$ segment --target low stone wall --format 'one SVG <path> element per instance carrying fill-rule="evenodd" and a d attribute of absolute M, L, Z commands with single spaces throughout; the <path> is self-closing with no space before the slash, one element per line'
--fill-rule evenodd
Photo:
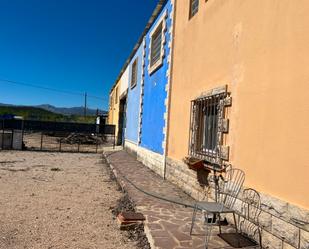
<path fill-rule="evenodd" d="M 134 155 L 136 156 L 138 161 L 139 161 L 159 175 L 163 177 L 164 175 L 164 156 L 141 147 L 127 140 L 125 142 L 125 148 L 129 153 Z"/>
<path fill-rule="evenodd" d="M 125 140 L 124 147 L 127 152 L 135 156 L 136 158 L 137 156 L 138 147 L 137 144 L 134 143 L 129 140 Z"/>
<path fill-rule="evenodd" d="M 207 190 L 204 186 L 204 181 L 201 185 L 198 181 L 198 173 L 195 171 L 189 169 L 185 163 L 179 161 L 179 162 L 174 161 L 168 158 L 167 157 L 166 164 L 166 179 L 167 179 L 184 190 L 184 192 L 188 194 L 197 200 L 204 200 L 206 195 L 207 195 Z"/>
<path fill-rule="evenodd" d="M 263 248 L 274 249 L 309 249 L 309 210 L 306 210 L 279 199 L 263 193 L 260 193 L 261 199 L 261 214 L 259 218 L 259 223 L 262 233 L 262 242 Z M 166 163 L 166 178 L 184 190 L 188 194 L 198 200 L 206 199 L 207 192 L 213 199 L 214 193 L 210 183 L 209 188 L 203 187 L 206 181 L 204 177 L 199 176 L 197 172 L 190 170 L 185 163 L 167 158 Z M 242 195 L 241 193 L 235 204 L 235 209 L 240 216 L 242 212 L 241 207 L 242 199 Z"/>
<path fill-rule="evenodd" d="M 164 175 L 164 159 L 163 155 L 158 154 L 148 150 L 141 147 L 140 146 L 137 152 L 137 159 L 149 168 L 159 175 L 163 177 Z"/>

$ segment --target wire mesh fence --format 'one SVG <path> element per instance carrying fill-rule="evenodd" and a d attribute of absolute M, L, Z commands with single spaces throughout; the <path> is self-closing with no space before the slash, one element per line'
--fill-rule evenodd
<path fill-rule="evenodd" d="M 47 122 L 27 120 L 0 120 L 0 149 L 17 149 L 39 151 L 70 152 L 77 152 L 98 153 L 102 152 L 104 147 L 115 146 L 115 125 L 101 125 L 61 122 Z"/>

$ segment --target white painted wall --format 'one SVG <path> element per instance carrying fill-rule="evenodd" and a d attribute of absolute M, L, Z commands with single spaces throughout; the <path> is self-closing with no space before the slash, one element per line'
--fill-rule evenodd
<path fill-rule="evenodd" d="M 127 67 L 120 79 L 120 83 L 119 96 L 120 96 L 128 89 L 129 81 L 129 67 Z"/>

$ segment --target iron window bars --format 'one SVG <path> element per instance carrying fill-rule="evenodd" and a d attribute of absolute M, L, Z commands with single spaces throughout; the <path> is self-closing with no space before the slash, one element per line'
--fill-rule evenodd
<path fill-rule="evenodd" d="M 199 5 L 199 0 L 190 0 L 190 6 L 189 19 L 193 17 L 198 11 Z"/>
<path fill-rule="evenodd" d="M 131 88 L 134 88 L 136 86 L 137 82 L 137 78 L 138 62 L 138 58 L 136 58 L 133 63 L 132 65 L 131 72 Z"/>
<path fill-rule="evenodd" d="M 152 67 L 156 62 L 160 60 L 161 56 L 161 52 L 162 34 L 162 23 L 160 23 L 160 24 L 155 31 L 152 36 L 151 43 L 151 51 L 150 66 Z"/>
<path fill-rule="evenodd" d="M 189 155 L 213 163 L 220 165 L 222 164 L 222 160 L 228 160 L 228 147 L 224 146 L 223 147 L 222 134 L 228 131 L 228 120 L 224 119 L 225 107 L 229 105 L 231 100 L 228 93 L 226 91 L 226 87 L 218 89 L 215 89 L 191 101 L 190 133 L 189 140 Z"/>
<path fill-rule="evenodd" d="M 149 50 L 148 59 L 149 60 L 148 67 L 148 73 L 151 74 L 157 70 L 163 63 L 163 60 L 165 56 L 165 51 L 166 37 L 165 33 L 167 30 L 166 21 L 168 18 L 168 13 L 166 9 L 165 11 L 161 16 L 156 25 L 152 30 L 150 34 Z"/>

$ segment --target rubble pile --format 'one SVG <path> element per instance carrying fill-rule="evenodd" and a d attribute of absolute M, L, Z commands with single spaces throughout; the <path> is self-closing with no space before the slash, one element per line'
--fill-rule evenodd
<path fill-rule="evenodd" d="M 87 144 L 92 145 L 99 144 L 103 143 L 103 142 L 102 138 L 93 134 L 75 134 L 73 133 L 64 138 L 61 138 L 61 142 L 63 143 L 72 144 L 79 144 L 77 143 L 83 144 Z"/>

